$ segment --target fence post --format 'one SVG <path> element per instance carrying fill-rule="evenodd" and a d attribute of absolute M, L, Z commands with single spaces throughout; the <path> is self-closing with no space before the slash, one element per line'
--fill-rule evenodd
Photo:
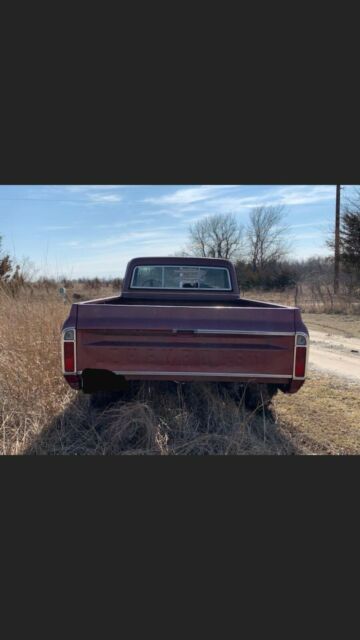
<path fill-rule="evenodd" d="M 296 282 L 295 288 L 294 305 L 294 306 L 298 306 L 298 293 L 299 293 L 298 289 L 298 285 Z"/>

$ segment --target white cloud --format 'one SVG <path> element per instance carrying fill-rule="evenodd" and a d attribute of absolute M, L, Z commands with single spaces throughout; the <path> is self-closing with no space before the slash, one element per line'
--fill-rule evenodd
<path fill-rule="evenodd" d="M 288 206 L 314 204 L 326 201 L 334 200 L 335 194 L 333 186 L 317 186 L 305 187 L 300 186 L 298 187 L 285 187 L 276 189 L 270 188 L 268 192 L 254 196 L 234 196 L 217 198 L 207 203 L 207 206 L 215 210 L 219 213 L 225 213 L 229 212 L 238 213 L 244 213 L 250 209 L 260 206 Z"/>
<path fill-rule="evenodd" d="M 113 202 L 118 202 L 124 198 L 119 192 L 122 186 L 114 185 L 56 185 L 40 186 L 33 186 L 26 191 L 26 199 L 31 200 L 58 202 L 63 202 L 64 204 L 77 206 L 82 203 L 87 204 Z"/>
<path fill-rule="evenodd" d="M 329 223 L 329 221 L 321 220 L 312 222 L 305 223 L 301 223 L 293 224 L 289 225 L 289 229 L 301 228 L 306 227 L 315 227 L 319 225 L 323 226 L 324 225 L 328 225 Z"/>
<path fill-rule="evenodd" d="M 105 195 L 97 193 L 93 194 L 88 194 L 89 199 L 94 203 L 104 204 L 109 203 L 115 203 L 120 202 L 123 198 L 122 196 L 115 194 Z"/>
<path fill-rule="evenodd" d="M 148 198 L 144 199 L 144 202 L 155 204 L 180 205 L 186 205 L 210 199 L 214 197 L 224 189 L 233 188 L 238 187 L 235 185 L 202 185 L 204 186 L 190 187 L 179 189 L 173 193 L 153 198 Z"/>
<path fill-rule="evenodd" d="M 119 244 L 128 243 L 132 240 L 140 241 L 147 238 L 154 238 L 158 237 L 159 233 L 158 231 L 146 231 L 142 232 L 132 232 L 124 234 L 120 236 L 113 236 L 94 242 L 89 243 L 86 247 L 93 248 L 100 248 L 118 245 Z"/>
<path fill-rule="evenodd" d="M 322 232 L 318 231 L 313 231 L 315 232 L 307 232 L 300 234 L 297 233 L 293 235 L 297 240 L 306 239 L 311 239 L 315 238 L 324 237 Z"/>
<path fill-rule="evenodd" d="M 171 242 L 174 237 L 174 233 L 169 234 L 169 231 L 174 231 L 173 227 L 168 227 L 157 227 L 157 229 L 152 231 L 141 231 L 125 232 L 120 235 L 114 236 L 114 235 L 95 241 L 89 241 L 83 242 L 79 240 L 73 240 L 61 243 L 61 245 L 80 249 L 99 249 L 124 244 L 128 245 L 133 242 L 139 245 L 149 242 L 158 245 L 163 240 L 165 244 Z M 179 237 L 177 233 L 175 237 Z"/>
<path fill-rule="evenodd" d="M 290 187 L 286 187 L 278 191 L 279 200 L 279 204 L 283 204 L 289 206 L 293 205 L 312 204 L 335 199 L 335 186 L 327 185 L 323 186 L 319 185 L 314 186 Z"/>
<path fill-rule="evenodd" d="M 104 224 L 94 225 L 94 228 L 99 229 L 109 229 L 120 228 L 128 225 L 130 223 L 126 222 L 119 222 L 117 223 L 112 223 Z"/>
<path fill-rule="evenodd" d="M 73 240 L 69 241 L 66 241 L 60 244 L 64 245 L 62 246 L 75 247 L 79 247 L 80 245 L 80 241 L 78 240 Z"/>
<path fill-rule="evenodd" d="M 61 188 L 71 192 L 86 192 L 94 190 L 108 190 L 121 189 L 121 188 L 126 185 L 63 185 Z"/>
<path fill-rule="evenodd" d="M 249 196 L 241 195 L 243 187 L 235 185 L 212 185 L 179 189 L 173 193 L 155 198 L 148 198 L 143 201 L 152 204 L 166 205 L 168 209 L 168 214 L 174 217 L 186 217 L 186 213 L 202 213 L 204 204 L 209 213 L 245 213 L 250 209 L 259 206 L 274 206 L 278 205 L 287 206 L 314 204 L 333 200 L 335 196 L 334 186 L 308 185 L 277 187 L 269 186 L 267 190 L 257 195 Z M 240 189 L 240 194 L 227 195 L 226 189 Z"/>
<path fill-rule="evenodd" d="M 142 224 L 145 226 L 150 227 L 158 226 L 159 222 L 159 218 L 164 222 L 175 220 L 176 222 L 172 228 L 176 232 L 177 227 L 181 227 L 185 224 L 188 225 L 193 219 L 187 215 L 184 215 L 184 212 L 176 209 L 155 209 L 157 210 L 146 211 L 136 214 L 137 219 L 131 221 L 131 225 L 136 224 Z"/>
<path fill-rule="evenodd" d="M 144 220 L 139 216 L 141 215 L 137 215 L 137 219 L 132 219 L 127 221 L 102 224 L 94 225 L 94 228 L 99 229 L 114 229 L 127 227 L 128 228 L 133 225 L 144 225 Z M 150 215 L 148 220 L 152 222 L 152 219 Z"/>

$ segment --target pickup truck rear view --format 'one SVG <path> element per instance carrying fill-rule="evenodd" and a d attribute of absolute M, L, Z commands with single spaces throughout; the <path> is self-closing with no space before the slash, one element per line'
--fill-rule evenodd
<path fill-rule="evenodd" d="M 70 386 L 88 393 L 120 389 L 130 380 L 201 381 L 249 383 L 269 385 L 286 393 L 295 393 L 305 382 L 309 345 L 308 332 L 298 308 L 247 299 L 240 296 L 235 269 L 230 260 L 202 258 L 134 258 L 128 263 L 121 295 L 113 297 L 74 303 L 62 331 L 62 360 L 64 377 Z"/>

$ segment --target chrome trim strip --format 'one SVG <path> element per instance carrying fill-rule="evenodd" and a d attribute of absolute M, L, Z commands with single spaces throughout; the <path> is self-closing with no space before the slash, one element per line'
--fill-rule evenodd
<path fill-rule="evenodd" d="M 229 373 L 219 372 L 211 373 L 188 371 L 181 371 L 183 372 L 175 371 L 113 371 L 112 373 L 119 375 L 148 375 L 169 376 L 167 375 L 176 376 L 186 376 L 219 377 L 230 377 L 271 378 L 292 378 L 292 376 L 288 374 L 270 374 L 248 373 Z"/>
<path fill-rule="evenodd" d="M 302 332 L 297 332 L 295 333 L 294 344 L 294 348 L 293 371 L 293 376 L 292 376 L 294 380 L 305 380 L 307 376 L 308 363 L 309 355 L 309 337 L 306 333 Z M 306 349 L 306 356 L 304 376 L 296 376 L 295 373 L 296 353 L 297 349 Z M 304 345 L 298 345 L 296 344 L 297 336 L 300 335 L 304 336 L 306 340 L 306 344 Z"/>
<path fill-rule="evenodd" d="M 103 298 L 86 300 L 82 301 L 74 302 L 71 304 L 78 305 L 82 305 L 90 303 L 95 303 L 116 298 L 120 297 L 119 296 L 113 295 L 112 296 L 108 296 Z M 114 305 L 108 305 L 111 306 L 116 306 Z"/>
<path fill-rule="evenodd" d="M 151 299 L 149 296 L 149 304 L 142 305 L 136 304 L 121 304 L 121 308 L 125 307 L 148 308 L 162 308 L 201 309 L 217 309 L 221 308 L 232 309 L 250 310 L 254 309 L 264 311 L 283 311 L 284 309 L 292 311 L 298 308 L 294 307 L 276 305 L 276 307 L 245 307 L 222 305 L 221 302 L 227 302 L 227 300 L 218 300 L 219 304 L 215 305 L 211 304 L 212 305 L 178 305 L 174 304 L 162 305 L 151 304 Z M 91 299 L 79 302 L 74 302 L 73 305 L 95 304 L 101 301 L 113 298 L 118 298 L 123 296 L 109 296 L 111 297 L 94 300 Z M 107 307 L 119 307 L 119 304 L 108 304 Z M 182 288 L 176 291 L 184 292 Z M 135 297 L 130 299 L 136 300 Z M 199 289 L 195 290 L 199 292 Z M 206 291 L 202 289 L 201 291 Z"/>
<path fill-rule="evenodd" d="M 243 330 L 224 330 L 202 329 L 193 330 L 195 334 L 196 333 L 215 334 L 236 335 L 238 334 L 243 335 L 257 335 L 286 336 L 293 336 L 296 334 L 293 332 L 275 332 Z"/>
<path fill-rule="evenodd" d="M 77 355 L 76 332 L 76 328 L 72 326 L 71 327 L 67 327 L 61 331 L 61 351 L 62 367 L 62 371 L 63 375 L 67 375 L 67 374 L 71 375 L 79 373 L 76 371 L 77 359 Z M 74 344 L 74 371 L 65 371 L 64 358 L 64 343 L 67 342 L 73 342 Z M 69 330 L 73 330 L 74 332 L 74 340 L 64 340 L 64 332 Z"/>

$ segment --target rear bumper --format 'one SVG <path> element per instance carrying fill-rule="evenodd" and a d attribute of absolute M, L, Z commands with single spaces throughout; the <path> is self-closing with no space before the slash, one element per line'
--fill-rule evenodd
<path fill-rule="evenodd" d="M 190 371 L 137 371 L 117 371 L 113 374 L 123 377 L 128 380 L 155 380 L 178 381 L 187 381 L 191 382 L 202 381 L 211 381 L 222 382 L 226 381 L 243 382 L 255 382 L 272 383 L 272 382 L 284 384 L 289 383 L 290 376 L 275 376 L 271 374 L 267 374 L 241 373 L 241 376 L 234 373 L 220 372 L 206 372 L 202 371 L 198 372 Z"/>
<path fill-rule="evenodd" d="M 284 391 L 286 393 L 294 394 L 295 393 L 301 388 L 306 380 L 307 379 L 303 379 L 299 380 L 292 380 L 290 383 Z"/>
<path fill-rule="evenodd" d="M 82 388 L 82 375 L 78 374 L 64 374 L 64 378 L 71 388 L 78 390 Z"/>
<path fill-rule="evenodd" d="M 120 389 L 124 386 L 124 382 L 133 380 L 148 381 L 153 380 L 160 381 L 187 382 L 236 382 L 244 384 L 250 383 L 267 384 L 276 384 L 280 386 L 285 393 L 296 393 L 306 380 L 294 380 L 289 376 L 275 376 L 271 374 L 247 374 L 235 375 L 234 373 L 218 372 L 212 373 L 179 371 L 181 372 L 167 371 L 160 372 L 156 371 L 152 372 L 148 371 L 112 371 L 96 369 L 88 370 L 69 375 L 65 373 L 64 377 L 68 384 L 75 389 L 82 389 L 86 392 L 92 392 L 98 390 L 108 391 L 113 390 Z"/>

